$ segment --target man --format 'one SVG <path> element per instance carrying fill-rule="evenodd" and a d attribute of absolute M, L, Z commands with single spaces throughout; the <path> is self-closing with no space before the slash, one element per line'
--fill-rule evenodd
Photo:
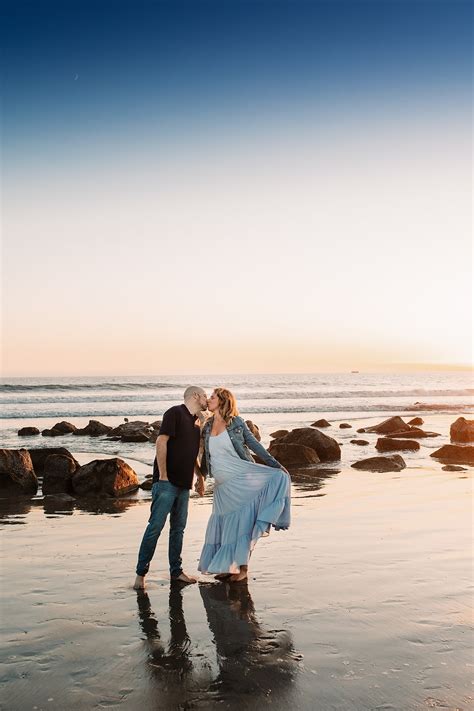
<path fill-rule="evenodd" d="M 196 490 L 201 497 L 204 492 L 204 478 L 200 472 L 197 460 L 200 442 L 200 432 L 198 414 L 207 409 L 207 397 L 205 391 L 197 386 L 190 386 L 184 392 L 184 404 L 172 407 L 165 412 L 156 445 L 156 457 L 154 463 L 151 512 L 148 525 L 144 534 L 139 552 L 134 589 L 141 589 L 145 587 L 145 577 L 154 554 L 158 538 L 170 514 L 169 549 L 170 578 L 185 583 L 197 583 L 196 579 L 183 572 L 181 555 L 183 542 L 183 536 L 188 514 L 189 492 L 192 486 L 195 471 L 197 475 Z"/>

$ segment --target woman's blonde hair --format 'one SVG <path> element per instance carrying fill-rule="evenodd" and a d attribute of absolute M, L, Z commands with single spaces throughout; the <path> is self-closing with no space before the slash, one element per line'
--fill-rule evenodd
<path fill-rule="evenodd" d="M 240 415 L 237 406 L 236 399 L 232 392 L 224 388 L 215 388 L 214 391 L 218 398 L 219 404 L 219 411 L 227 426 L 229 425 L 234 417 Z"/>

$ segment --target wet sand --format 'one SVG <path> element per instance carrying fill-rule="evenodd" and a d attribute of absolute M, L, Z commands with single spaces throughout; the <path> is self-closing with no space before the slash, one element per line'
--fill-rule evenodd
<path fill-rule="evenodd" d="M 293 521 L 291 529 L 260 541 L 253 556 L 249 586 L 228 585 L 201 576 L 199 586 L 170 586 L 167 570 L 167 529 L 159 542 L 145 594 L 132 590 L 137 550 L 148 516 L 149 492 L 110 503 L 59 501 L 49 497 L 0 504 L 5 565 L 1 599 L 4 651 L 1 669 L 2 710 L 119 708 L 136 710 L 289 708 L 305 710 L 428 709 L 472 709 L 472 628 L 471 509 L 472 472 L 443 472 L 439 464 L 424 458 L 415 460 L 399 474 L 375 474 L 354 470 L 346 465 L 320 470 L 320 477 L 308 483 L 293 483 Z M 201 500 L 193 497 L 185 539 L 184 560 L 186 571 L 195 573 L 212 500 L 210 494 Z"/>

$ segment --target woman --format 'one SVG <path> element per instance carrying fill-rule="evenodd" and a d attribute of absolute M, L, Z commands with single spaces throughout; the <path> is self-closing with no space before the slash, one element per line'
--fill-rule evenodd
<path fill-rule="evenodd" d="M 267 451 L 256 439 L 238 413 L 235 397 L 229 390 L 217 387 L 208 401 L 208 408 L 213 416 L 202 426 L 203 452 L 200 469 L 205 477 L 208 473 L 215 479 L 213 509 L 207 528 L 205 541 L 198 568 L 201 572 L 218 574 L 218 578 L 230 578 L 234 583 L 247 580 L 249 557 L 259 537 L 269 534 L 271 525 L 277 530 L 288 528 L 290 523 L 290 478 L 288 472 Z M 250 453 L 249 448 L 264 461 L 264 465 L 255 463 Z"/>

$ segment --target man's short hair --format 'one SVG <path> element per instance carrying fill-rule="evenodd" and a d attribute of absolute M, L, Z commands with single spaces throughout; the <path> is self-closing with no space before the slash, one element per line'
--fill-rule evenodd
<path fill-rule="evenodd" d="M 184 399 L 185 401 L 191 398 L 193 395 L 198 394 L 198 395 L 205 394 L 203 389 L 199 386 L 188 386 L 184 392 Z"/>

